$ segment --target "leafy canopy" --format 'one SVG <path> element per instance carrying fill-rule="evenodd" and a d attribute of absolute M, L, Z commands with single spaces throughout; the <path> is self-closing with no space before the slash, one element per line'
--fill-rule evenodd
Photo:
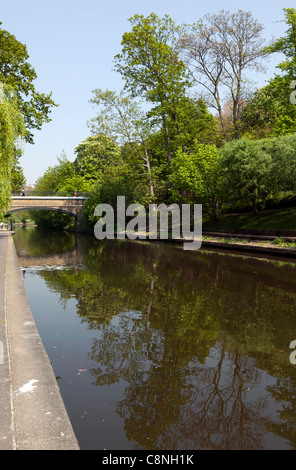
<path fill-rule="evenodd" d="M 207 213 L 213 220 L 218 220 L 222 206 L 221 201 L 221 186 L 220 169 L 218 165 L 220 155 L 220 151 L 213 145 L 207 145 L 196 142 L 193 146 L 190 154 L 179 151 L 173 161 L 173 175 L 171 179 L 173 186 L 172 192 L 174 197 L 184 202 L 199 203 L 203 205 L 203 211 Z"/>

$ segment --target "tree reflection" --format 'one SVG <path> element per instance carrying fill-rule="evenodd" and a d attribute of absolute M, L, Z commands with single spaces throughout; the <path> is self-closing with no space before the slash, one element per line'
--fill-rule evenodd
<path fill-rule="evenodd" d="M 249 360 L 241 357 L 237 354 L 227 354 L 223 345 L 221 345 L 220 356 L 216 367 L 207 370 L 199 371 L 197 388 L 191 395 L 184 411 L 180 428 L 182 433 L 187 440 L 191 439 L 192 443 L 199 448 L 216 449 L 258 449 L 263 448 L 262 441 L 265 429 L 265 420 L 262 415 L 265 407 L 266 398 L 250 402 L 247 398 L 250 382 L 259 383 L 260 375 L 257 370 L 252 367 Z"/>
<path fill-rule="evenodd" d="M 260 383 L 260 374 L 248 360 L 244 360 L 237 354 L 227 354 L 223 343 L 218 350 L 221 355 L 215 367 L 205 367 L 195 361 L 184 366 L 182 358 L 172 352 L 172 346 L 166 350 L 165 346 L 152 352 L 147 343 L 141 345 L 140 355 L 137 341 L 131 342 L 131 336 L 119 346 L 114 336 L 116 347 L 110 349 L 110 339 L 104 334 L 103 341 L 93 344 L 92 357 L 101 366 L 90 371 L 96 379 L 96 383 L 101 385 L 116 380 L 124 379 L 128 384 L 125 391 L 125 399 L 117 404 L 117 411 L 124 420 L 124 427 L 128 439 L 137 443 L 138 449 L 258 449 L 264 446 L 261 442 L 265 429 L 265 420 L 262 416 L 266 398 L 249 403 L 247 399 L 247 393 L 251 382 Z M 152 344 L 160 344 L 166 340 L 156 333 L 157 338 L 149 337 L 149 341 L 157 340 Z"/>

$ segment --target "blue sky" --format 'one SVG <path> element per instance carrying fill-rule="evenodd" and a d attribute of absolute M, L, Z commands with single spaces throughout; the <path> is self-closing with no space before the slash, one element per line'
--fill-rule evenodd
<path fill-rule="evenodd" d="M 36 90 L 46 93 L 53 92 L 53 98 L 59 105 L 51 114 L 52 122 L 43 126 L 42 130 L 35 132 L 35 145 L 26 144 L 21 162 L 28 184 L 34 183 L 48 167 L 56 165 L 58 156 L 65 152 L 69 160 L 74 161 L 74 147 L 91 134 L 86 123 L 97 113 L 89 101 L 95 88 L 107 89 L 119 91 L 123 85 L 119 75 L 113 69 L 113 57 L 122 50 L 120 44 L 123 33 L 130 30 L 129 18 L 135 14 L 149 15 L 152 11 L 161 17 L 168 13 L 177 24 L 193 23 L 207 13 L 216 13 L 222 9 L 234 12 L 240 9 L 252 12 L 253 16 L 265 26 L 264 37 L 268 40 L 282 36 L 286 29 L 283 8 L 294 7 L 283 0 L 251 0 L 247 1 L 234 0 L 209 0 L 205 1 L 195 0 L 151 0 L 147 1 L 123 0 L 83 0 L 52 0 L 48 2 L 41 0 L 0 0 L 0 19 L 2 27 L 27 46 L 30 62 L 37 72 L 38 78 L 35 82 Z M 275 66 L 282 57 L 274 57 L 269 61 L 267 72 L 251 78 L 261 87 L 275 72 Z"/>

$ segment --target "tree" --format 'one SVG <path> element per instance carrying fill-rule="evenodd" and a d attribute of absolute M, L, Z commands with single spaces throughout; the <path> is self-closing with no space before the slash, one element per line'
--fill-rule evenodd
<path fill-rule="evenodd" d="M 4 215 L 10 204 L 10 200 L 12 188 L 12 175 L 16 154 L 16 148 L 20 142 L 25 133 L 24 122 L 17 106 L 17 98 L 11 87 L 3 86 L 2 89 L 2 96 L 0 96 L 0 216 Z"/>
<path fill-rule="evenodd" d="M 141 202 L 141 187 L 139 183 L 137 183 L 135 176 L 127 165 L 120 166 L 116 165 L 107 167 L 104 173 L 104 178 L 95 185 L 94 185 L 88 198 L 84 205 L 83 212 L 85 222 L 89 227 L 93 227 L 98 220 L 97 216 L 94 215 L 95 208 L 99 204 L 110 204 L 114 209 L 117 205 L 117 196 L 125 196 L 125 201 L 127 206 L 136 202 Z M 115 224 L 116 222 L 116 214 L 115 216 Z"/>
<path fill-rule="evenodd" d="M 203 98 L 199 97 L 184 97 L 182 105 L 179 109 L 179 115 L 183 130 L 182 135 L 176 141 L 176 145 L 174 146 L 174 150 L 181 148 L 190 153 L 192 146 L 194 146 L 197 141 L 204 144 L 220 144 L 219 133 L 217 122 L 217 120 L 209 110 Z"/>
<path fill-rule="evenodd" d="M 271 79 L 267 85 L 257 90 L 247 103 L 244 108 L 241 114 L 241 120 L 240 124 L 241 130 L 241 134 L 245 137 L 255 139 L 277 136 L 296 132 L 296 106 L 290 102 L 290 97 L 291 91 L 290 85 L 291 81 L 289 77 L 277 75 Z"/>
<path fill-rule="evenodd" d="M 104 172 L 108 166 L 112 166 L 121 162 L 120 149 L 113 139 L 104 134 L 97 134 L 92 136 L 88 137 L 77 146 L 74 151 L 76 157 L 73 163 L 73 167 L 76 173 L 84 178 L 88 183 L 94 184 L 101 180 Z"/>
<path fill-rule="evenodd" d="M 245 71 L 250 69 L 263 70 L 261 61 L 267 53 L 263 51 L 264 42 L 261 36 L 263 27 L 252 17 L 251 13 L 239 10 L 235 13 L 223 10 L 216 14 L 208 14 L 196 23 L 188 26 L 186 33 L 180 41 L 180 48 L 184 55 L 184 59 L 190 68 L 193 80 L 204 88 L 208 102 L 218 113 L 222 128 L 224 131 L 223 102 L 223 93 L 227 93 L 227 101 L 231 99 L 232 107 L 232 120 L 235 138 L 239 138 L 239 122 L 241 107 L 246 90 L 246 79 L 243 75 Z"/>
<path fill-rule="evenodd" d="M 252 141 L 247 139 L 242 139 L 226 144 L 222 150 L 222 154 L 219 161 L 220 169 L 226 194 L 228 194 L 228 201 L 238 203 L 240 202 L 251 203 L 255 214 L 258 214 L 258 202 L 264 202 L 266 198 L 277 191 L 277 175 L 274 171 L 274 166 L 271 152 L 269 139 L 264 139 L 256 141 Z"/>
<path fill-rule="evenodd" d="M 28 143 L 33 143 L 33 135 L 31 130 L 37 129 L 41 129 L 43 124 L 50 121 L 49 115 L 53 106 L 56 106 L 50 94 L 39 93 L 35 88 L 34 82 L 37 77 L 36 72 L 28 61 L 29 57 L 27 47 L 16 39 L 13 35 L 0 27 L 0 41 L 1 45 L 0 54 L 0 81 L 6 85 L 10 85 L 14 89 L 16 105 L 23 117 L 25 122 L 26 133 L 25 138 Z M 3 24 L 0 21 L 0 26 Z"/>
<path fill-rule="evenodd" d="M 151 131 L 151 126 L 148 122 L 146 116 L 141 110 L 138 105 L 122 92 L 119 94 L 109 90 L 103 91 L 99 89 L 93 91 L 94 95 L 90 101 L 100 107 L 97 117 L 93 118 L 90 124 L 94 133 L 105 133 L 114 139 L 118 140 L 121 145 L 128 144 L 132 150 L 135 158 L 131 161 L 126 161 L 125 164 L 140 166 L 144 169 L 144 173 L 148 179 L 151 200 L 154 200 L 155 193 L 150 158 L 148 150 L 148 141 Z"/>
<path fill-rule="evenodd" d="M 150 117 L 161 123 L 166 144 L 167 152 L 167 162 L 171 166 L 172 152 L 172 142 L 175 136 L 182 136 L 182 123 L 179 117 L 180 107 L 190 85 L 185 65 L 178 55 L 177 46 L 181 30 L 167 14 L 161 19 L 153 13 L 147 17 L 136 15 L 128 20 L 133 24 L 132 31 L 124 34 L 122 40 L 122 52 L 115 57 L 115 68 L 125 81 L 125 90 L 130 93 L 132 98 L 139 97 L 144 98 L 151 107 L 148 113 Z"/>
<path fill-rule="evenodd" d="M 173 191 L 174 197 L 184 202 L 199 203 L 203 205 L 203 211 L 210 216 L 212 220 L 217 221 L 219 217 L 222 207 L 222 200 L 220 170 L 218 163 L 220 155 L 220 151 L 213 145 L 200 144 L 196 141 L 190 154 L 179 151 L 173 161 L 173 176 L 171 177 L 173 185 Z"/>
<path fill-rule="evenodd" d="M 279 192 L 285 192 L 292 191 L 295 195 L 296 189 L 296 133 L 262 140 L 261 143 L 269 152 L 272 158 L 273 166 L 272 173 L 273 171 L 273 179 L 276 184 L 276 190 Z"/>

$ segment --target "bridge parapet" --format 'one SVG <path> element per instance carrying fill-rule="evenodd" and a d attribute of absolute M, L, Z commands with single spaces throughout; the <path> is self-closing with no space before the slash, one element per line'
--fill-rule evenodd
<path fill-rule="evenodd" d="M 78 196 L 74 197 L 58 196 L 12 196 L 12 200 L 85 200 L 88 198 L 86 197 L 82 197 Z"/>

